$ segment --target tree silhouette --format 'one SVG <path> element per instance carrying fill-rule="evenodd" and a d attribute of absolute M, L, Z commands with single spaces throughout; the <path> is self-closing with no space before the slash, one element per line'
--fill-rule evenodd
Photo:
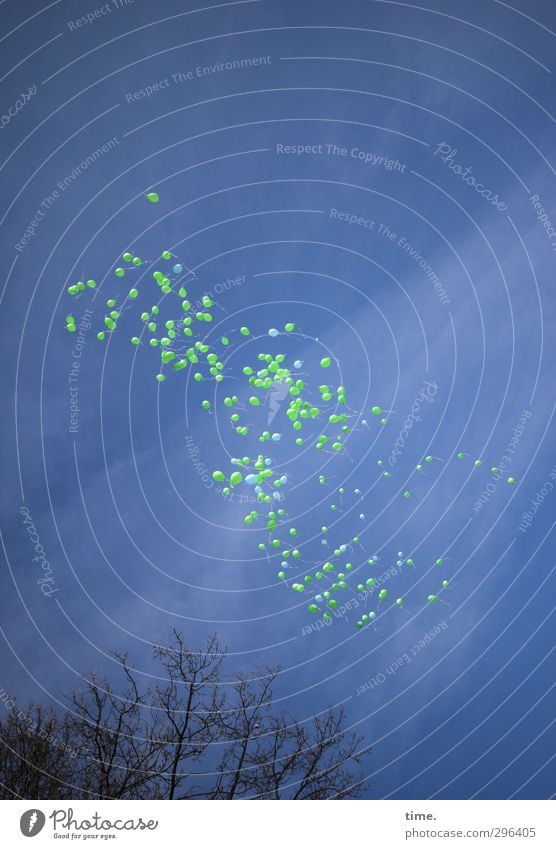
<path fill-rule="evenodd" d="M 308 722 L 299 722 L 284 712 L 276 713 L 271 690 L 281 668 L 267 666 L 225 681 L 222 671 L 226 653 L 213 634 L 200 652 L 190 652 L 181 634 L 174 630 L 169 646 L 153 646 L 153 658 L 160 673 L 144 688 L 138 682 L 144 677 L 131 667 L 127 655 L 114 653 L 119 682 L 115 685 L 104 675 L 83 676 L 83 687 L 66 698 L 66 709 L 60 713 L 32 702 L 23 712 L 15 704 L 0 725 L 0 798 L 49 799 L 335 799 L 357 798 L 368 788 L 361 767 L 370 749 L 359 734 L 344 730 L 345 711 L 329 707 Z"/>

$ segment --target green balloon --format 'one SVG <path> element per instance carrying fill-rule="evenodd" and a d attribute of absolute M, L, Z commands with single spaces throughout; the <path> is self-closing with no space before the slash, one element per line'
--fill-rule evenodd
<path fill-rule="evenodd" d="M 251 396 L 249 399 L 249 403 L 253 406 L 260 406 L 260 399 L 256 396 Z"/>
<path fill-rule="evenodd" d="M 242 474 L 238 471 L 237 471 L 233 473 L 232 474 L 230 478 L 230 485 L 235 486 L 242 482 L 243 478 Z"/>
<path fill-rule="evenodd" d="M 226 480 L 226 478 L 223 472 L 219 470 L 217 470 L 213 472 L 212 477 L 215 482 L 221 482 Z"/>
<path fill-rule="evenodd" d="M 159 195 L 155 192 L 151 192 L 146 195 L 146 199 L 150 202 L 153 203 L 157 203 L 159 200 Z"/>
<path fill-rule="evenodd" d="M 330 367 L 331 363 L 331 358 L 329 357 L 325 357 L 321 359 L 320 363 L 321 367 L 326 368 Z"/>
<path fill-rule="evenodd" d="M 514 477 L 509 477 L 507 480 L 508 484 L 512 485 L 516 482 Z"/>
<path fill-rule="evenodd" d="M 204 400 L 201 405 L 203 409 L 208 410 L 210 410 L 211 406 L 210 401 L 206 400 Z"/>
<path fill-rule="evenodd" d="M 388 592 L 386 589 L 382 589 L 379 593 L 379 600 L 384 600 L 387 596 Z"/>
<path fill-rule="evenodd" d="M 380 415 L 382 412 L 382 408 L 379 406 L 373 406 L 371 409 L 372 414 L 376 415 Z"/>
<path fill-rule="evenodd" d="M 286 332 L 292 332 L 295 328 L 295 324 L 291 322 L 286 324 L 284 329 L 285 329 Z"/>
<path fill-rule="evenodd" d="M 428 601 L 429 603 L 433 603 L 437 602 L 438 598 L 438 596 L 433 594 L 429 595 L 428 596 Z"/>

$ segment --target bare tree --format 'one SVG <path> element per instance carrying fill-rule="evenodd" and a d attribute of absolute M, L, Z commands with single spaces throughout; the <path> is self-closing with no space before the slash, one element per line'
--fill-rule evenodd
<path fill-rule="evenodd" d="M 66 721 L 60 721 L 54 711 L 32 702 L 23 711 L 14 706 L 4 721 L 0 722 L 0 799 L 72 798 L 71 787 L 75 772 L 75 751 L 72 744 L 70 727 Z"/>
<path fill-rule="evenodd" d="M 141 691 L 124 655 L 116 655 L 125 681 L 121 692 L 115 692 L 107 677 L 99 678 L 96 674 L 85 680 L 85 688 L 70 697 L 67 718 L 79 756 L 76 763 L 76 778 L 84 796 L 117 799 L 162 798 L 164 782 L 160 773 L 165 761 L 164 730 L 157 718 L 148 708 L 152 695 L 152 688 Z"/>
<path fill-rule="evenodd" d="M 244 675 L 238 678 L 235 688 L 236 708 L 229 709 L 223 723 L 223 737 L 231 740 L 220 763 L 218 779 L 208 798 L 221 799 L 248 798 L 271 799 L 294 799 L 357 798 L 366 787 L 359 767 L 371 748 L 363 746 L 363 738 L 359 735 L 343 731 L 344 710 L 329 708 L 305 725 L 284 714 L 274 715 L 272 708 L 272 684 L 279 674 L 279 668 L 267 668 L 260 673 L 258 681 L 249 681 Z"/>
<path fill-rule="evenodd" d="M 105 676 L 93 675 L 84 679 L 84 687 L 69 697 L 67 710 L 60 715 L 33 704 L 26 711 L 37 719 L 34 736 L 29 736 L 21 715 L 14 710 L 0 726 L 0 794 L 3 798 L 212 799 L 354 799 L 368 789 L 363 777 L 363 763 L 370 750 L 360 735 L 344 730 L 344 709 L 325 708 L 318 716 L 302 723 L 276 709 L 271 688 L 280 674 L 280 667 L 265 667 L 226 681 L 222 674 L 225 652 L 215 635 L 209 637 L 203 650 L 190 652 L 181 634 L 173 630 L 170 645 L 153 647 L 153 656 L 161 672 L 156 682 L 140 687 L 141 676 L 131 668 L 126 655 L 114 654 L 121 680 L 118 687 Z"/>
<path fill-rule="evenodd" d="M 223 656 L 216 635 L 209 637 L 205 649 L 195 654 L 188 650 L 181 635 L 173 630 L 174 644 L 167 647 L 154 649 L 154 656 L 166 674 L 165 685 L 155 687 L 155 707 L 161 708 L 167 764 L 164 774 L 167 788 L 163 798 L 172 799 L 181 794 L 181 798 L 191 798 L 203 790 L 191 785 L 187 791 L 183 789 L 190 776 L 186 763 L 199 764 L 210 744 L 218 740 L 220 729 L 220 712 L 224 705 L 225 697 L 219 690 L 218 682 L 221 671 Z"/>

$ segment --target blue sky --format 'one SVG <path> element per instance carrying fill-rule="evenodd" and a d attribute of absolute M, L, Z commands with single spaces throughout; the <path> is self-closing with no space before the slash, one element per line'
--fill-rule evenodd
<path fill-rule="evenodd" d="M 556 14 L 544 3 L 436 2 L 425 10 L 412 3 L 252 2 L 207 6 L 171 1 L 114 8 L 77 28 L 74 21 L 102 7 L 61 1 L 43 10 L 39 3 L 3 4 L 2 99 L 2 307 L 2 635 L 0 687 L 24 700 L 33 697 L 56 704 L 91 669 L 111 670 L 110 650 L 128 650 L 140 675 L 152 675 L 149 642 L 164 643 L 171 627 L 180 628 L 193 648 L 215 629 L 231 650 L 227 675 L 260 662 L 283 664 L 275 699 L 303 721 L 332 704 L 344 703 L 349 721 L 374 747 L 366 766 L 374 798 L 548 798 L 553 792 L 554 578 L 554 335 L 554 250 L 540 208 L 556 229 L 553 64 Z M 280 559 L 259 555 L 261 532 L 244 526 L 245 505 L 221 498 L 199 476 L 190 451 L 212 471 L 242 452 L 221 401 L 260 350 L 303 361 L 308 384 L 323 382 L 319 361 L 328 350 L 338 363 L 326 372 L 326 383 L 346 385 L 349 405 L 370 423 L 356 427 L 342 456 L 297 451 L 282 406 L 272 425 L 286 434 L 271 455 L 291 479 L 286 508 L 301 542 L 307 571 L 322 559 L 321 525 L 335 544 L 361 536 L 349 558 L 365 578 L 371 553 L 381 555 L 375 573 L 391 591 L 375 625 L 357 632 L 353 610 L 317 631 L 306 602 L 276 579 Z M 131 310 L 108 345 L 96 341 L 108 297 L 124 290 L 113 272 L 127 248 L 150 260 L 168 247 L 197 275 L 190 294 L 212 292 L 217 303 L 211 334 L 228 333 L 233 340 L 227 380 L 217 390 L 214 416 L 200 409 L 207 390 L 184 371 L 158 385 L 156 351 L 128 344 L 136 328 Z M 69 383 L 75 339 L 63 330 L 65 315 L 94 313 L 78 360 L 78 432 L 70 432 Z M 390 480 L 378 479 L 425 381 L 435 385 L 433 404 L 422 400 Z M 54 593 L 46 597 L 20 507 L 28 509 L 52 572 Z M 71 301 L 65 287 L 80 278 L 98 280 L 98 294 Z M 141 281 L 137 310 L 148 309 L 160 295 L 147 273 Z M 266 332 L 291 320 L 299 332 L 269 340 Z M 368 410 L 376 403 L 393 412 L 384 428 Z M 425 602 L 444 577 L 451 583 L 436 606 Z M 265 63 L 226 71 L 225 62 L 266 57 Z M 239 348 L 243 323 L 263 338 Z M 415 560 L 414 570 L 396 568 L 398 550 Z M 438 457 L 421 477 L 414 467 L 428 453 Z M 13 116 L 8 110 L 34 85 L 37 90 Z M 79 165 L 113 138 L 112 146 L 79 172 Z M 302 155 L 280 152 L 287 145 L 312 147 Z M 346 223 L 332 209 L 375 224 Z M 499 482 L 488 471 L 504 463 L 509 469 Z M 195 69 L 220 63 L 224 69 L 200 76 Z M 342 513 L 329 511 L 343 485 Z M 156 206 L 143 199 L 151 188 L 161 195 Z M 472 173 L 487 198 L 461 177 Z M 406 600 L 402 611 L 391 605 L 398 593 Z M 389 171 L 378 156 L 401 164 Z M 35 218 L 35 235 L 20 241 Z"/>

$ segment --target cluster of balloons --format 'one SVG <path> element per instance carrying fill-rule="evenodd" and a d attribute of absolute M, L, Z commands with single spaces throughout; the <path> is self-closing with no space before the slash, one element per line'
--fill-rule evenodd
<path fill-rule="evenodd" d="M 212 381 L 218 385 L 228 377 L 236 389 L 238 380 L 242 385 L 237 394 L 227 394 L 220 401 L 233 433 L 252 444 L 287 442 L 291 432 L 291 444 L 300 450 L 314 449 L 332 456 L 346 454 L 346 439 L 354 427 L 368 429 L 374 416 L 385 426 L 392 411 L 385 411 L 378 403 L 370 406 L 370 421 L 348 406 L 346 387 L 331 382 L 314 386 L 301 371 L 305 361 L 295 358 L 290 366 L 287 354 L 256 351 L 256 357 L 243 364 L 239 375 L 227 367 L 230 352 L 247 339 L 258 345 L 261 338 L 279 339 L 284 335 L 295 339 L 296 323 L 289 320 L 282 328 L 272 327 L 254 338 L 247 326 L 231 329 L 211 342 L 207 341 L 216 305 L 210 294 L 198 294 L 194 301 L 183 282 L 192 274 L 188 287 L 199 282 L 172 251 L 165 248 L 156 262 L 150 262 L 152 279 L 160 291 L 158 302 L 147 310 L 138 308 L 140 290 L 135 284 L 119 297 L 106 299 L 106 313 L 96 339 L 102 342 L 117 330 L 124 316 L 136 307 L 136 333 L 129 338 L 132 345 L 158 349 L 160 363 L 155 379 L 162 383 L 169 373 L 191 369 L 195 382 Z M 290 525 L 284 504 L 291 481 L 290 475 L 276 471 L 273 456 L 250 449 L 245 456 L 230 458 L 230 469 L 216 468 L 211 475 L 226 496 L 237 490 L 255 494 L 258 508 L 244 515 L 244 523 L 264 535 L 256 546 L 271 562 L 271 555 L 279 555 L 280 567 L 276 577 L 297 594 L 308 596 L 307 611 L 330 622 L 343 594 L 350 591 L 364 594 L 367 599 L 376 595 L 378 608 L 385 604 L 389 593 L 374 577 L 356 578 L 367 567 L 375 567 L 379 560 L 378 554 L 368 558 L 359 535 L 332 548 L 328 540 L 328 526 L 321 525 L 321 545 L 327 549 L 325 557 L 310 558 L 298 541 L 299 531 Z M 127 250 L 122 255 L 123 264 L 115 268 L 114 275 L 120 280 L 144 266 L 147 261 Z M 77 298 L 87 289 L 98 290 L 95 280 L 70 284 L 67 294 Z M 278 424 L 269 430 L 271 400 L 276 397 L 290 401 L 274 410 Z M 378 610 L 365 612 L 355 623 L 360 630 L 377 620 Z M 181 301 L 174 317 L 161 318 L 161 306 L 168 307 L 168 298 Z M 425 597 L 428 604 L 437 603 L 450 582 L 444 580 L 439 590 Z M 421 473 L 438 458 L 427 454 L 414 470 Z M 398 552 L 397 567 L 414 568 L 414 560 Z M 319 367 L 327 370 L 338 362 L 330 355 L 321 357 Z M 384 480 L 393 476 L 381 459 L 376 460 Z M 75 318 L 70 314 L 66 316 L 66 331 L 76 332 Z M 200 407 L 210 415 L 214 413 L 211 401 L 205 397 Z M 354 568 L 355 545 L 364 554 L 363 561 Z M 161 200 L 155 191 L 144 196 L 152 204 Z M 328 476 L 318 474 L 319 485 L 329 486 Z M 263 412 L 267 417 L 265 429 L 256 424 Z M 403 608 L 405 599 L 398 597 L 392 607 Z M 340 509 L 335 500 L 327 506 L 333 513 Z M 456 459 L 463 460 L 470 455 L 460 450 Z M 344 487 L 336 491 L 343 505 Z M 361 488 L 354 488 L 354 495 L 361 501 Z M 402 494 L 407 500 L 413 495 L 408 488 Z M 482 460 L 476 459 L 473 466 L 480 468 Z M 438 558 L 435 565 L 442 566 L 444 559 Z M 365 521 L 365 513 L 359 513 L 359 520 Z"/>

